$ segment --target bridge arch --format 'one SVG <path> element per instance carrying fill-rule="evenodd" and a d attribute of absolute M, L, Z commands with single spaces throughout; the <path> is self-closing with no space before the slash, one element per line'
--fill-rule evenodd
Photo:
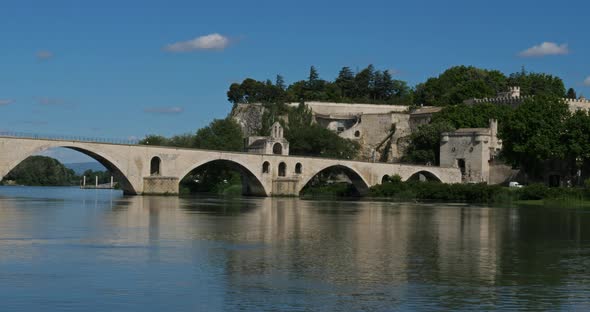
<path fill-rule="evenodd" d="M 78 146 L 66 144 L 53 144 L 49 145 L 36 146 L 24 153 L 20 153 L 18 158 L 14 159 L 8 166 L 6 172 L 0 174 L 0 178 L 6 175 L 19 164 L 29 157 L 45 150 L 56 148 L 67 148 L 79 152 L 92 158 L 98 162 L 111 172 L 119 184 L 124 193 L 130 195 L 138 194 L 138 189 L 130 181 L 121 168 L 120 164 L 111 157 L 90 147 L 84 146 Z"/>
<path fill-rule="evenodd" d="M 299 190 L 299 194 L 310 183 L 311 183 L 314 178 L 323 172 L 334 169 L 342 171 L 350 180 L 360 195 L 364 195 L 368 194 L 369 190 L 369 184 L 363 176 L 355 169 L 345 165 L 337 164 L 335 165 L 329 165 L 324 167 L 317 171 L 312 174 L 306 175 L 305 174 L 306 178 L 302 179 L 300 185 Z"/>
<path fill-rule="evenodd" d="M 242 194 L 246 195 L 263 196 L 268 196 L 266 189 L 263 184 L 257 176 L 257 175 L 252 172 L 254 171 L 236 161 L 228 159 L 211 159 L 191 165 L 190 167 L 185 169 L 179 176 L 179 183 L 188 175 L 193 171 L 198 169 L 204 166 L 216 163 L 225 165 L 227 167 L 237 171 L 240 173 L 242 180 Z M 263 171 L 264 169 L 264 163 L 263 165 Z"/>
<path fill-rule="evenodd" d="M 442 179 L 432 172 L 427 170 L 420 170 L 411 174 L 406 180 L 407 181 L 427 181 L 442 182 Z"/>

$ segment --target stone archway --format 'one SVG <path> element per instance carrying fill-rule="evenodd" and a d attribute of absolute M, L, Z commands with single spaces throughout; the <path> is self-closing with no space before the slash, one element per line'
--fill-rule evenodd
<path fill-rule="evenodd" d="M 121 166 L 114 160 L 105 154 L 96 150 L 86 147 L 84 143 L 73 145 L 65 144 L 61 142 L 51 141 L 41 141 L 37 142 L 33 145 L 24 145 L 15 140 L 13 145 L 19 152 L 10 160 L 8 164 L 0 164 L 0 167 L 3 167 L 0 173 L 0 180 L 25 159 L 42 151 L 53 148 L 67 148 L 79 152 L 92 158 L 98 162 L 114 175 L 125 195 L 134 195 L 142 192 L 140 186 L 135 186 L 129 179 L 123 171 Z"/>
<path fill-rule="evenodd" d="M 409 178 L 405 181 L 420 181 L 424 182 L 425 181 L 442 182 L 442 181 L 438 176 L 431 172 L 426 170 L 422 170 L 417 172 L 416 172 L 409 176 Z"/>
<path fill-rule="evenodd" d="M 343 165 L 330 165 L 332 166 L 327 166 L 319 170 L 314 173 L 309 175 L 303 175 L 308 177 L 300 182 L 299 194 L 305 188 L 309 186 L 313 179 L 322 173 L 331 170 L 336 170 L 340 171 L 346 175 L 360 196 L 368 194 L 369 190 L 369 183 L 354 169 L 350 167 Z"/>
<path fill-rule="evenodd" d="M 242 195 L 261 196 L 268 196 L 268 193 L 265 188 L 263 184 L 259 179 L 250 169 L 239 163 L 233 160 L 225 159 L 214 159 L 212 160 L 206 161 L 192 166 L 186 170 L 179 177 L 179 183 L 187 176 L 192 172 L 201 168 L 208 165 L 215 164 L 219 164 L 227 167 L 240 173 L 242 181 Z M 264 170 L 265 163 L 265 162 L 262 169 Z"/>

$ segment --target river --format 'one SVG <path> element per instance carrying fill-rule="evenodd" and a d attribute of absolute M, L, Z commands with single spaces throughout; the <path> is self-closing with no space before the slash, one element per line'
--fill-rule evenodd
<path fill-rule="evenodd" d="M 460 204 L 429 204 L 356 201 L 316 201 L 291 198 L 140 197 L 128 197 L 115 190 L 82 190 L 75 188 L 29 187 L 0 187 L 0 311 L 392 311 L 465 310 L 590 310 L 590 210 L 543 207 L 491 207 Z"/>

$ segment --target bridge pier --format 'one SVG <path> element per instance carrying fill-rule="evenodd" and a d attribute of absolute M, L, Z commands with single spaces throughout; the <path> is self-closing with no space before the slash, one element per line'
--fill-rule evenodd
<path fill-rule="evenodd" d="M 299 196 L 299 187 L 298 189 L 299 178 L 294 178 L 283 177 L 272 180 L 272 196 Z"/>
<path fill-rule="evenodd" d="M 143 177 L 143 190 L 142 195 L 179 195 L 179 179 L 176 177 L 154 176 Z"/>

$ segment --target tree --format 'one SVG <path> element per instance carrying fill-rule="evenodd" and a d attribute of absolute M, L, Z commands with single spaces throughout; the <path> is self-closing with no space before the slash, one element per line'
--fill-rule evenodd
<path fill-rule="evenodd" d="M 236 83 L 232 83 L 230 86 L 229 90 L 227 92 L 228 101 L 229 101 L 234 104 L 243 103 L 245 102 L 245 95 L 244 91 L 241 86 L 241 84 Z"/>
<path fill-rule="evenodd" d="M 365 100 L 370 98 L 370 93 L 374 86 L 375 72 L 374 66 L 371 64 L 364 69 L 357 73 L 355 77 L 355 85 L 354 100 Z"/>
<path fill-rule="evenodd" d="M 311 66 L 310 69 L 308 79 L 308 89 L 309 89 L 313 91 L 320 91 L 318 90 L 319 84 L 319 75 L 316 68 L 313 66 Z"/>
<path fill-rule="evenodd" d="M 406 151 L 406 153 L 402 158 L 402 162 L 425 164 L 438 165 L 440 160 L 440 144 L 441 134 L 444 132 L 454 131 L 455 129 L 451 123 L 447 121 L 441 121 L 420 126 L 417 131 L 411 134 L 410 139 L 410 143 Z"/>
<path fill-rule="evenodd" d="M 311 112 L 304 104 L 300 104 L 297 108 L 291 110 L 288 114 L 288 122 L 285 129 L 285 138 L 289 141 L 290 149 L 290 154 L 295 155 L 323 157 L 346 159 L 353 159 L 359 151 L 359 145 L 354 141 L 342 138 L 335 133 L 313 122 Z"/>
<path fill-rule="evenodd" d="M 567 104 L 558 96 L 538 95 L 527 99 L 510 114 L 508 121 L 501 124 L 500 137 L 503 141 L 503 157 L 513 164 L 520 166 L 528 173 L 537 178 L 542 170 L 542 163 L 547 160 L 558 159 L 565 159 L 566 147 L 561 141 L 564 131 L 564 122 L 570 115 Z"/>
<path fill-rule="evenodd" d="M 508 118 L 512 111 L 511 107 L 507 105 L 498 105 L 487 103 L 475 105 L 458 104 L 458 105 L 447 106 L 432 117 L 432 123 L 442 122 L 446 122 L 450 124 L 455 128 L 484 128 L 489 126 L 489 119 L 497 119 L 500 123 L 504 123 Z"/>
<path fill-rule="evenodd" d="M 27 158 L 10 171 L 4 178 L 5 181 L 11 180 L 20 185 L 37 186 L 60 186 L 75 185 L 79 182 L 74 171 L 67 168 L 57 160 L 46 156 L 32 156 Z"/>
<path fill-rule="evenodd" d="M 415 96 L 414 100 L 415 104 L 421 104 L 439 106 L 443 106 L 457 104 L 461 103 L 465 100 L 472 98 L 477 98 L 494 97 L 499 92 L 504 90 L 507 85 L 507 80 L 504 74 L 496 70 L 490 70 L 482 69 L 471 66 L 456 66 L 448 69 L 436 78 L 430 78 L 425 82 L 416 86 Z"/>
<path fill-rule="evenodd" d="M 153 135 L 148 135 L 143 139 L 138 142 L 138 144 L 143 145 L 165 146 L 169 146 L 169 142 L 167 138 L 159 135 L 155 135 L 151 134 Z"/>
<path fill-rule="evenodd" d="M 340 88 L 342 96 L 346 98 L 351 98 L 354 96 L 355 88 L 355 75 L 349 67 L 343 67 L 340 71 L 334 83 Z"/>
<path fill-rule="evenodd" d="M 194 141 L 195 148 L 227 151 L 243 151 L 243 141 L 242 139 L 243 135 L 239 124 L 231 118 L 227 118 L 225 119 L 215 119 L 206 127 L 199 129 L 196 134 Z"/>
<path fill-rule="evenodd" d="M 543 95 L 559 97 L 564 97 L 566 94 L 566 90 L 563 81 L 558 77 L 542 73 L 529 73 L 523 70 L 523 71 L 511 74 L 508 79 L 508 84 L 512 86 L 520 86 L 522 96 L 530 96 Z"/>
<path fill-rule="evenodd" d="M 576 175 L 578 170 L 582 170 L 582 174 L 587 175 L 590 168 L 590 114 L 586 111 L 581 110 L 574 113 L 565 121 L 564 131 L 560 140 L 566 147 L 566 154 L 565 159 L 570 169 L 570 173 L 574 176 Z"/>
<path fill-rule="evenodd" d="M 176 135 L 172 136 L 171 138 L 166 141 L 168 141 L 166 145 L 169 146 L 187 148 L 191 148 L 195 146 L 195 135 L 191 133 L 184 133 L 186 134 Z"/>
<path fill-rule="evenodd" d="M 276 77 L 275 84 L 275 86 L 284 91 L 286 88 L 285 82 L 283 76 L 282 77 L 279 73 Z"/>
<path fill-rule="evenodd" d="M 576 91 L 572 88 L 569 88 L 566 94 L 566 98 L 571 99 L 577 99 Z"/>

